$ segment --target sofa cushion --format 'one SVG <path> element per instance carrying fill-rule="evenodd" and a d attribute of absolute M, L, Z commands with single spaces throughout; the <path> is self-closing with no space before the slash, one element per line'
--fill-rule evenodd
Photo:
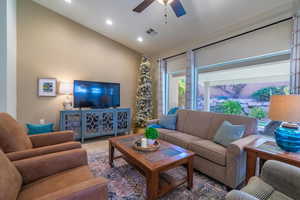
<path fill-rule="evenodd" d="M 36 199 L 50 193 L 52 193 L 68 187 L 74 185 L 75 185 L 93 178 L 93 176 L 90 171 L 88 167 L 89 166 L 83 166 L 76 168 L 72 169 L 59 173 L 55 175 L 44 178 L 30 184 L 24 186 L 19 196 L 18 200 L 29 200 Z"/>
<path fill-rule="evenodd" d="M 9 115 L 6 113 L 0 113 L 0 148 L 6 153 L 24 150 L 32 148 L 32 144 L 30 140 L 23 127 L 14 119 Z"/>
<path fill-rule="evenodd" d="M 243 125 L 245 126 L 245 130 L 244 137 L 257 133 L 257 121 L 255 118 L 245 117 L 246 116 L 231 115 L 215 113 L 214 114 L 211 121 L 210 127 L 208 132 L 207 139 L 208 139 L 212 140 L 214 137 L 218 129 L 224 121 L 227 121 L 234 125 Z"/>
<path fill-rule="evenodd" d="M 14 165 L 8 159 L 2 151 L 0 149 L 0 199 L 3 200 L 9 200 L 13 199 L 13 200 L 17 198 L 19 192 L 22 185 L 22 178 L 20 174 Z"/>
<path fill-rule="evenodd" d="M 179 112 L 178 110 L 177 126 L 177 130 L 181 132 L 187 133 L 191 135 L 199 137 L 203 139 L 207 139 L 207 136 L 212 118 L 214 114 L 210 112 L 203 112 L 188 110 L 180 110 Z"/>
<path fill-rule="evenodd" d="M 184 133 L 176 131 L 169 132 L 167 131 L 163 131 L 161 132 L 160 133 L 160 138 L 166 141 L 179 146 L 187 149 L 192 141 L 195 141 L 202 140 L 198 137 L 197 137 Z"/>
<path fill-rule="evenodd" d="M 226 166 L 226 148 L 209 140 L 199 140 L 197 141 L 192 141 L 190 145 L 189 144 L 189 149 L 191 150 L 201 157 L 223 166 Z"/>

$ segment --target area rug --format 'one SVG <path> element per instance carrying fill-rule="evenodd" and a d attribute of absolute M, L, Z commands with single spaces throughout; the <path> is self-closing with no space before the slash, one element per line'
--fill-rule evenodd
<path fill-rule="evenodd" d="M 145 178 L 135 169 L 122 159 L 115 160 L 115 164 L 114 168 L 110 168 L 108 160 L 108 154 L 105 152 L 93 152 L 88 154 L 89 165 L 93 173 L 96 177 L 99 176 L 107 178 L 109 181 L 108 187 L 109 195 L 109 200 L 144 200 L 146 195 L 146 187 Z M 218 183 L 204 175 L 198 172 L 194 172 L 194 185 L 193 190 L 188 190 L 184 184 L 166 195 L 159 199 L 164 200 L 221 200 L 225 199 L 226 191 L 226 187 Z M 186 171 L 183 167 L 179 167 L 169 172 L 178 175 L 185 175 Z"/>

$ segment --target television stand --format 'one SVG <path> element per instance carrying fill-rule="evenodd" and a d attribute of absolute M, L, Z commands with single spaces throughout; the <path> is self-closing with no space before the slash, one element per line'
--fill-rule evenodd
<path fill-rule="evenodd" d="M 75 139 L 79 140 L 83 143 L 85 139 L 97 137 L 102 136 L 116 136 L 121 133 L 130 133 L 131 129 L 131 112 L 130 108 L 116 108 L 112 109 L 90 109 L 70 110 L 66 110 L 60 111 L 60 131 L 69 130 L 73 130 L 75 133 Z"/>

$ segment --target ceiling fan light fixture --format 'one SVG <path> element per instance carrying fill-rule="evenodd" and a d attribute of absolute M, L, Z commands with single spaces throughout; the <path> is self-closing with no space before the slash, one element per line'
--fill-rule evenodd
<path fill-rule="evenodd" d="M 171 4 L 174 0 L 156 0 L 161 4 L 166 5 L 167 3 L 167 5 Z"/>

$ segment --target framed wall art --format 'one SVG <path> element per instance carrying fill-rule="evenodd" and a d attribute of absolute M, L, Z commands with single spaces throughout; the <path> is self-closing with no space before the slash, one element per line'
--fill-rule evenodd
<path fill-rule="evenodd" d="M 57 80 L 54 78 L 39 78 L 38 81 L 38 96 L 43 97 L 54 97 L 56 96 L 57 86 Z"/>

